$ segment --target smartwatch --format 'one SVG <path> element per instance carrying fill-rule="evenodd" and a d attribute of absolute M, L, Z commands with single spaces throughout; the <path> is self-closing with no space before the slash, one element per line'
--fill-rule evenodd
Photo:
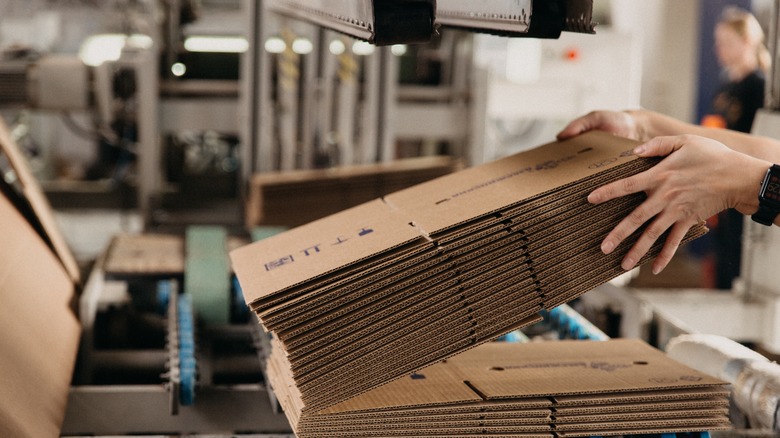
<path fill-rule="evenodd" d="M 759 194 L 759 210 L 750 217 L 754 220 L 762 225 L 771 226 L 780 212 L 780 165 L 774 165 L 768 169 L 762 182 Z"/>

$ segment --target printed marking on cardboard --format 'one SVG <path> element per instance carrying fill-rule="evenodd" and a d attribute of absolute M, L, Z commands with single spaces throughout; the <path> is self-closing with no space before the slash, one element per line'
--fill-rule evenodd
<path fill-rule="evenodd" d="M 264 264 L 266 272 L 292 264 L 296 262 L 295 256 L 291 254 L 273 260 Z M 321 253 L 322 243 L 317 243 L 304 248 L 298 252 L 305 257 L 310 257 Z M 326 245 L 331 246 L 335 246 L 343 244 L 350 240 L 352 238 L 342 235 L 338 235 Z M 362 227 L 356 233 L 358 238 L 367 236 L 374 233 L 374 229 L 369 227 Z"/>

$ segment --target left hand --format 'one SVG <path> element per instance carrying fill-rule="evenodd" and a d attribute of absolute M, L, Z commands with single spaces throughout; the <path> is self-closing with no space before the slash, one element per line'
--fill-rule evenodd
<path fill-rule="evenodd" d="M 770 164 L 733 150 L 716 141 L 702 137 L 685 135 L 672 137 L 659 137 L 637 147 L 634 152 L 641 157 L 667 157 L 658 164 L 645 172 L 608 184 L 593 191 L 587 200 L 595 205 L 626 195 L 642 192 L 647 193 L 647 199 L 613 229 L 603 241 L 601 248 L 605 254 L 609 254 L 646 222 L 651 221 L 636 243 L 627 254 L 622 263 L 622 269 L 631 270 L 666 231 L 670 230 L 663 248 L 653 265 L 653 273 L 658 274 L 666 267 L 676 252 L 682 240 L 691 227 L 728 208 L 737 208 L 742 214 L 749 214 L 757 210 L 757 195 L 761 178 Z"/>

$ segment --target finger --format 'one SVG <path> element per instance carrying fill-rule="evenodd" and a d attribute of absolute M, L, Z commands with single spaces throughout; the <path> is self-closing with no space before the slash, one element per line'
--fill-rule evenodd
<path fill-rule="evenodd" d="M 596 120 L 596 116 L 594 113 L 590 113 L 571 122 L 560 132 L 556 135 L 558 140 L 564 140 L 578 135 L 596 128 L 597 124 Z"/>
<path fill-rule="evenodd" d="M 667 237 L 663 248 L 654 262 L 652 266 L 652 271 L 654 275 L 657 275 L 665 269 L 671 261 L 688 231 L 691 227 L 691 225 L 683 223 L 676 223 Z"/>
<path fill-rule="evenodd" d="M 589 194 L 588 201 L 592 204 L 601 204 L 608 201 L 625 196 L 645 191 L 648 187 L 648 182 L 652 179 L 651 169 L 644 172 L 609 183 L 596 189 Z"/>
<path fill-rule="evenodd" d="M 633 152 L 640 157 L 664 157 L 681 148 L 687 140 L 687 136 L 669 136 L 665 137 L 657 137 L 647 142 L 636 147 Z"/>
<path fill-rule="evenodd" d="M 646 201 L 636 208 L 613 229 L 602 242 L 601 249 L 604 254 L 610 254 L 624 241 L 648 221 L 652 219 L 661 209 L 658 207 L 654 207 L 652 202 Z"/>
<path fill-rule="evenodd" d="M 653 246 L 666 232 L 670 228 L 674 225 L 674 220 L 668 215 L 660 215 L 648 225 L 639 238 L 623 259 L 621 266 L 626 271 L 632 270 L 649 251 Z"/>

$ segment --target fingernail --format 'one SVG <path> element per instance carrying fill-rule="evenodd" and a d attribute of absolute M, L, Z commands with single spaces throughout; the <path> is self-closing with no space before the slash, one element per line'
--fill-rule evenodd
<path fill-rule="evenodd" d="M 604 254 L 610 254 L 615 248 L 615 244 L 610 241 L 606 241 L 602 243 L 601 249 Z"/>
<path fill-rule="evenodd" d="M 594 192 L 588 195 L 588 202 L 592 204 L 596 204 L 600 202 L 601 198 L 598 193 Z"/>
<path fill-rule="evenodd" d="M 663 268 L 654 266 L 652 270 L 653 275 L 657 275 L 661 273 L 663 269 Z"/>
<path fill-rule="evenodd" d="M 634 268 L 635 264 L 635 261 L 631 258 L 625 258 L 621 266 L 625 271 L 628 271 Z"/>
<path fill-rule="evenodd" d="M 646 150 L 644 145 L 639 145 L 641 146 L 637 146 L 633 151 L 634 154 L 636 155 L 640 155 L 646 151 L 644 150 Z"/>

